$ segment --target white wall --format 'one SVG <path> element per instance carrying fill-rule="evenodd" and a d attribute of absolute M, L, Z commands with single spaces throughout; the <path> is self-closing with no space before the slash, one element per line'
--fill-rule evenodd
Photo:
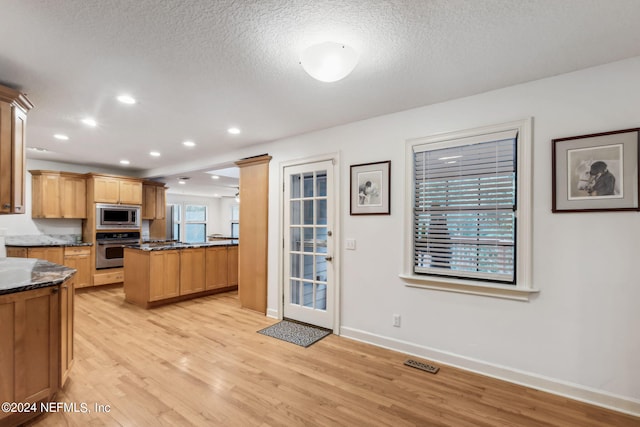
<path fill-rule="evenodd" d="M 243 156 L 267 152 L 273 156 L 270 166 L 268 311 L 274 314 L 278 309 L 279 234 L 280 230 L 279 175 L 281 162 L 332 152 L 340 152 L 341 198 L 339 245 L 342 249 L 346 238 L 357 239 L 357 251 L 341 251 L 341 334 L 559 393 L 640 414 L 640 276 L 635 264 L 640 258 L 640 212 L 581 213 L 551 214 L 551 139 L 640 126 L 640 57 L 448 102 L 393 114 L 254 147 Z M 534 117 L 533 171 L 534 286 L 542 291 L 527 302 L 407 287 L 398 276 L 402 269 L 404 173 L 405 140 L 527 118 Z M 392 160 L 391 216 L 349 216 L 349 165 L 386 160 Z M 392 314 L 402 315 L 402 327 L 392 327 Z"/>

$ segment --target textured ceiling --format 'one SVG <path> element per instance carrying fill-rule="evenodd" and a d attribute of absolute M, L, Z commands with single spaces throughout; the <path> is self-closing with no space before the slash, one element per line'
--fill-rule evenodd
<path fill-rule="evenodd" d="M 195 1 L 169 0 L 0 0 L 3 21 L 0 27 L 0 82 L 25 91 L 36 106 L 29 115 L 28 146 L 46 148 L 49 153 L 29 153 L 28 157 L 114 167 L 125 157 L 132 163 L 122 171 L 163 170 L 220 154 L 236 148 L 473 94 L 630 57 L 640 55 L 640 0 L 354 0 L 348 1 L 326 0 Z M 360 53 L 360 63 L 348 78 L 333 84 L 317 82 L 306 75 L 298 63 L 300 52 L 309 45 L 331 39 L 349 44 Z M 124 106 L 113 99 L 121 92 L 129 92 L 140 101 L 136 106 Z M 88 129 L 78 121 L 87 114 L 96 117 L 98 128 Z M 235 137 L 225 133 L 229 126 L 238 126 L 244 131 Z M 63 142 L 51 138 L 54 133 L 66 133 L 71 140 Z M 180 144 L 189 138 L 198 144 L 190 150 Z M 149 156 L 150 149 L 163 153 L 158 159 Z"/>

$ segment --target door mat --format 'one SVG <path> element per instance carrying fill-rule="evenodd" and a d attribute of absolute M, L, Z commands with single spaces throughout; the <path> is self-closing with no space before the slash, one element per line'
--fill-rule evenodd
<path fill-rule="evenodd" d="M 304 347 L 308 347 L 333 332 L 331 330 L 287 320 L 283 320 L 278 323 L 258 331 L 258 333 L 285 341 Z"/>

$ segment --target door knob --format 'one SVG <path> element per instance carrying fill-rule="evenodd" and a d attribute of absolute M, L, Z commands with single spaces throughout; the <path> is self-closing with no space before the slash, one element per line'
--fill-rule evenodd
<path fill-rule="evenodd" d="M 332 259 L 332 256 L 326 256 L 325 259 L 327 261 L 332 261 L 333 257 Z"/>

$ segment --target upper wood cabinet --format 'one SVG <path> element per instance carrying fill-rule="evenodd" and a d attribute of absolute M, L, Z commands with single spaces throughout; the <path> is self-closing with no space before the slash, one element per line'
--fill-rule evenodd
<path fill-rule="evenodd" d="M 144 181 L 142 186 L 143 192 L 142 214 L 141 212 L 142 219 L 146 220 L 165 219 L 166 213 L 166 204 L 165 195 L 166 189 L 163 183 L 151 181 Z"/>
<path fill-rule="evenodd" d="M 93 202 L 104 203 L 141 205 L 143 200 L 142 182 L 136 179 L 112 176 L 106 176 L 91 174 L 91 180 L 93 187 Z"/>
<path fill-rule="evenodd" d="M 25 212 L 25 184 L 26 114 L 33 106 L 26 96 L 17 91 L 0 85 L 0 214 L 20 214 Z"/>
<path fill-rule="evenodd" d="M 77 218 L 81 219 L 87 217 L 86 196 L 86 179 L 84 175 L 65 172 L 33 170 L 30 172 L 32 176 L 32 218 Z"/>

